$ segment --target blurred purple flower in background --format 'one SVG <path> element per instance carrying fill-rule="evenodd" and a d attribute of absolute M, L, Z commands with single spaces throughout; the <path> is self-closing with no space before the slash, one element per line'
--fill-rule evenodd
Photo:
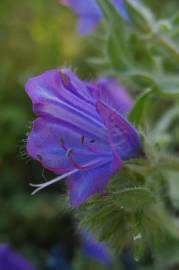
<path fill-rule="evenodd" d="M 60 0 L 60 4 L 61 3 L 71 8 L 77 16 L 79 20 L 78 21 L 78 30 L 81 35 L 85 35 L 92 31 L 98 24 L 100 21 L 102 17 L 102 13 L 99 6 L 97 4 L 96 0 Z M 112 0 L 112 2 L 118 11 L 120 15 L 126 19 L 128 18 L 127 13 L 125 7 L 124 0 Z M 132 0 L 135 1 L 137 0 Z"/>
<path fill-rule="evenodd" d="M 33 124 L 32 130 L 28 137 L 27 144 L 27 152 L 32 158 L 37 160 L 46 168 L 52 171 L 58 175 L 63 174 L 50 181 L 40 184 L 33 185 L 36 189 L 33 194 L 42 189 L 67 177 L 66 183 L 68 187 L 71 203 L 75 207 L 79 205 L 89 197 L 95 193 L 104 191 L 108 183 L 109 179 L 122 165 L 122 160 L 126 160 L 134 157 L 139 154 L 140 142 L 138 134 L 134 127 L 129 123 L 125 116 L 128 111 L 131 107 L 131 100 L 127 94 L 116 82 L 111 79 L 102 78 L 94 82 L 88 83 L 80 80 L 71 70 L 65 68 L 60 70 L 51 70 L 29 80 L 25 87 L 27 93 L 31 99 L 33 104 L 33 111 L 38 117 Z"/>
<path fill-rule="evenodd" d="M 47 259 L 45 263 L 46 267 L 45 269 L 52 270 L 72 270 L 71 262 L 68 259 L 64 250 L 64 247 L 63 247 L 59 245 L 54 245 L 56 246 L 51 247 L 49 251 Z"/>
<path fill-rule="evenodd" d="M 0 270 L 34 270 L 36 269 L 32 267 L 29 262 L 26 261 L 22 256 L 18 254 L 9 247 L 8 245 L 4 244 L 0 244 Z"/>
<path fill-rule="evenodd" d="M 97 241 L 94 235 L 92 235 L 85 230 L 84 229 L 81 233 L 81 237 L 82 251 L 85 256 L 99 263 L 104 265 L 109 266 L 112 264 L 112 256 L 109 250 L 109 249 L 105 243 Z"/>

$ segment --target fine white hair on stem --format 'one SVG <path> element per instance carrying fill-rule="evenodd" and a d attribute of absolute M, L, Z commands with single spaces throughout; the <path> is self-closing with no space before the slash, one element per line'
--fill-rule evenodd
<path fill-rule="evenodd" d="M 55 183 L 75 173 L 79 171 L 79 169 L 75 169 L 71 171 L 55 178 L 51 180 L 44 183 L 38 184 L 34 184 L 30 183 L 30 186 L 35 187 L 37 188 L 32 192 L 32 195 L 36 194 L 39 191 L 47 187 L 47 186 L 51 186 L 50 185 Z"/>

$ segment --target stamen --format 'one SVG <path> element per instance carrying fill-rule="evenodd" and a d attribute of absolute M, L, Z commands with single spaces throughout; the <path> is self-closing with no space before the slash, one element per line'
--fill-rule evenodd
<path fill-rule="evenodd" d="M 32 193 L 32 195 L 36 194 L 39 191 L 51 185 L 52 184 L 53 184 L 76 173 L 80 171 L 80 169 L 76 168 L 71 171 L 66 173 L 51 180 L 50 181 L 39 184 L 34 184 L 30 183 L 29 185 L 33 187 L 37 187 L 36 188 Z M 82 168 L 86 169 L 90 169 L 91 165 L 92 167 L 98 165 L 96 164 L 100 165 L 98 166 L 103 165 L 106 163 L 110 162 L 108 161 L 107 161 L 104 163 L 104 161 L 103 160 L 99 159 L 95 159 L 90 162 L 86 164 L 82 165 Z M 102 163 L 101 161 L 102 161 L 103 161 Z"/>
<path fill-rule="evenodd" d="M 39 154 L 37 154 L 36 157 L 39 161 L 42 161 L 42 156 Z"/>
<path fill-rule="evenodd" d="M 83 134 L 81 137 L 81 142 L 83 145 L 85 138 L 85 136 Z"/>
<path fill-rule="evenodd" d="M 38 187 L 32 192 L 32 195 L 36 194 L 39 191 L 45 188 L 46 187 L 50 186 L 50 185 L 55 183 L 75 173 L 79 171 L 79 169 L 75 169 L 71 171 L 55 178 L 47 182 L 39 184 L 34 184 L 30 183 L 30 186 L 34 187 Z"/>
<path fill-rule="evenodd" d="M 84 144 L 85 147 L 90 151 L 94 153 L 96 153 L 100 152 L 95 149 L 93 148 L 95 147 L 93 147 L 89 144 L 90 143 L 94 143 L 97 141 L 94 139 L 89 140 L 89 142 L 89 143 L 88 143 L 85 139 L 85 138 L 84 134 L 82 137 L 81 135 L 81 143 Z"/>
<path fill-rule="evenodd" d="M 64 145 L 64 140 L 61 136 L 60 140 L 60 144 Z"/>
<path fill-rule="evenodd" d="M 63 148 L 66 153 L 68 150 L 69 149 L 65 146 L 65 142 L 63 138 L 61 136 L 60 141 L 61 147 Z"/>
<path fill-rule="evenodd" d="M 66 156 L 69 157 L 72 155 L 72 149 L 70 147 L 68 150 L 67 148 Z"/>

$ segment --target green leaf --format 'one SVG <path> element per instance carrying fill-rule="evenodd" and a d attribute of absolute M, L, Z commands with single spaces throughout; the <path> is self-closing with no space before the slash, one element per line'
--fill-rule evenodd
<path fill-rule="evenodd" d="M 171 38 L 176 39 L 178 39 L 179 37 L 179 11 L 177 11 L 176 14 L 174 14 L 170 20 L 171 25 L 172 23 L 172 28 L 169 34 Z"/>
<path fill-rule="evenodd" d="M 179 109 L 178 105 L 174 107 L 169 110 L 163 114 L 162 115 L 158 122 L 157 122 L 154 132 L 157 134 L 166 133 L 167 131 L 167 130 L 175 119 L 179 117 Z"/>
<path fill-rule="evenodd" d="M 127 66 L 129 62 L 128 57 L 129 59 L 129 51 L 130 51 L 127 44 L 126 30 L 126 26 L 123 20 L 123 19 L 117 11 L 111 1 L 107 0 L 97 0 L 98 3 L 102 10 L 107 23 L 108 38 L 106 46 L 106 51 L 109 58 L 112 66 L 115 68 L 123 68 Z"/>
<path fill-rule="evenodd" d="M 120 68 L 124 68 L 128 66 L 128 56 L 126 51 L 124 48 L 121 36 L 119 36 L 114 30 L 110 33 L 107 45 L 107 53 L 111 63 L 112 67 L 116 68 L 114 69 Z"/>
<path fill-rule="evenodd" d="M 152 32 L 155 26 L 155 21 L 153 15 L 150 11 L 150 10 L 140 3 L 132 0 L 125 0 L 125 1 L 127 8 L 128 13 L 131 18 L 131 19 L 138 29 L 145 33 L 149 33 Z"/>
<path fill-rule="evenodd" d="M 145 71 L 138 69 L 134 68 L 136 69 L 131 69 L 131 70 L 125 73 L 124 72 L 124 76 L 130 77 L 134 79 L 135 79 L 136 82 L 143 85 L 143 86 L 148 87 L 154 88 L 155 90 L 159 90 L 159 87 L 152 73 L 144 70 Z"/>
<path fill-rule="evenodd" d="M 159 77 L 157 81 L 157 78 L 155 78 L 155 79 L 160 87 L 162 93 L 168 95 L 178 95 L 179 93 L 179 79 L 178 75 L 174 76 L 176 75 L 169 76 L 165 75 L 163 77 Z"/>
<path fill-rule="evenodd" d="M 178 75 L 174 75 L 160 74 L 162 73 L 157 74 L 151 73 L 153 72 L 138 70 L 132 70 L 124 74 L 125 75 L 131 77 L 133 77 L 137 82 L 142 84 L 143 86 L 150 87 L 154 90 L 152 91 L 156 91 L 156 94 L 163 96 L 171 96 L 178 95 L 179 93 L 179 79 Z"/>
<path fill-rule="evenodd" d="M 179 191 L 179 185 L 178 176 L 178 172 L 174 171 L 169 171 L 165 173 L 166 179 L 168 183 L 169 189 L 170 200 L 171 199 L 173 206 L 175 209 L 176 211 L 179 207 L 179 195 L 178 197 Z"/>
<path fill-rule="evenodd" d="M 154 43 L 160 47 L 166 53 L 170 56 L 172 57 L 172 58 L 175 62 L 179 62 L 179 50 L 177 44 L 176 45 L 172 39 L 171 39 L 166 35 L 160 33 L 164 31 L 159 29 L 158 28 L 159 24 L 156 23 L 155 19 L 149 9 L 148 9 L 140 3 L 139 2 L 135 2 L 131 0 L 125 0 L 129 15 L 131 19 L 135 25 L 141 32 L 145 33 L 149 36 L 151 33 L 150 41 L 151 41 L 153 45 Z"/>
<path fill-rule="evenodd" d="M 173 217 L 164 209 L 163 205 L 158 205 L 154 208 L 155 210 L 156 218 L 160 221 L 163 227 L 169 234 L 177 239 L 179 239 L 179 221 L 178 219 Z"/>
<path fill-rule="evenodd" d="M 172 24 L 178 26 L 179 24 L 179 11 L 178 11 L 172 16 L 171 20 Z"/>
<path fill-rule="evenodd" d="M 131 188 L 128 188 L 124 189 L 113 196 L 113 200 L 114 199 L 116 203 L 120 204 L 121 207 L 133 209 L 142 208 L 153 203 L 155 200 L 153 195 L 150 190 L 144 187 L 135 187 Z"/>
<path fill-rule="evenodd" d="M 175 62 L 179 63 L 179 50 L 177 44 L 175 44 L 175 42 L 166 36 L 158 34 L 156 35 L 155 36 L 155 42 L 158 43 L 158 44 L 168 55 L 172 57 L 172 58 Z"/>
<path fill-rule="evenodd" d="M 140 125 L 143 115 L 144 108 L 149 96 L 151 95 L 152 91 L 152 89 L 147 89 L 145 92 L 140 95 L 133 107 L 128 116 L 129 121 L 133 123 L 137 126 Z"/>
<path fill-rule="evenodd" d="M 105 18 L 109 24 L 114 24 L 114 25 L 123 23 L 123 19 L 122 18 L 115 8 L 111 1 L 109 0 L 97 0 L 97 2 L 101 9 L 103 13 Z"/>

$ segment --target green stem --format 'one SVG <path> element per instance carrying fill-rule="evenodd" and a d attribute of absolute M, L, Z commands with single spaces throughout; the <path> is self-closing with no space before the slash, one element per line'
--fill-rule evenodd
<path fill-rule="evenodd" d="M 155 38 L 158 44 L 168 52 L 171 56 L 175 58 L 175 59 L 179 64 L 179 50 L 175 43 L 174 43 L 169 39 L 158 34 L 154 36 L 156 37 Z"/>

